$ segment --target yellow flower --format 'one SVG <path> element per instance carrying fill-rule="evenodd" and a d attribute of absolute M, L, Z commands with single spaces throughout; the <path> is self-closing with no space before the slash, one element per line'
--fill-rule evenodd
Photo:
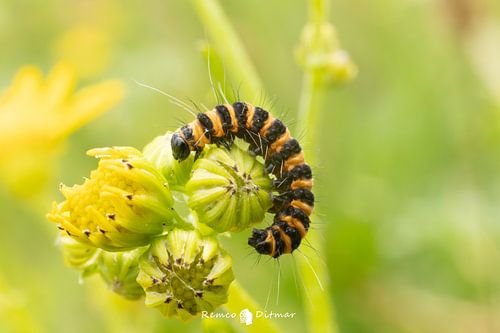
<path fill-rule="evenodd" d="M 0 175 L 3 179 L 16 194 L 23 195 L 31 193 L 36 193 L 50 176 L 54 161 L 62 142 L 69 135 L 115 105 L 121 100 L 124 94 L 124 85 L 118 81 L 108 81 L 87 87 L 75 92 L 76 78 L 74 67 L 60 62 L 44 79 L 40 70 L 33 66 L 23 67 L 17 74 L 11 85 L 0 96 Z"/>
<path fill-rule="evenodd" d="M 71 187 L 61 186 L 61 191 L 67 200 L 53 204 L 52 212 L 47 215 L 49 220 L 58 223 L 58 227 L 77 240 L 110 251 L 121 251 L 131 249 L 148 244 L 153 237 L 163 233 L 164 227 L 172 224 L 174 214 L 173 207 L 173 200 L 165 178 L 143 157 L 141 152 L 131 147 L 115 147 L 89 150 L 88 154 L 101 159 L 97 169 L 91 172 L 90 178 L 85 180 L 84 184 Z"/>
<path fill-rule="evenodd" d="M 74 26 L 63 34 L 56 42 L 54 48 L 54 52 L 58 59 L 63 59 L 68 62 L 75 65 L 79 74 L 85 77 L 91 77 L 102 72 L 109 63 L 111 55 L 111 32 L 101 27 L 94 24 L 85 23 L 81 23 Z"/>

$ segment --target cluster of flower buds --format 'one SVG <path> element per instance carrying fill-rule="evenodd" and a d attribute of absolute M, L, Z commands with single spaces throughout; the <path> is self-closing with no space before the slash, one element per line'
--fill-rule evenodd
<path fill-rule="evenodd" d="M 83 277 L 97 273 L 111 290 L 128 299 L 138 299 L 144 296 L 146 306 L 156 308 L 165 316 L 188 320 L 197 316 L 203 311 L 213 312 L 216 307 L 227 302 L 229 286 L 233 280 L 232 259 L 220 246 L 216 237 L 218 233 L 242 230 L 262 221 L 266 212 L 271 206 L 271 181 L 265 172 L 263 164 L 236 144 L 230 150 L 215 146 L 207 146 L 196 162 L 193 155 L 181 163 L 173 159 L 170 144 L 171 132 L 154 139 L 142 152 L 130 147 L 92 149 L 87 153 L 100 159 L 98 166 L 82 184 L 71 187 L 62 186 L 61 191 L 65 198 L 64 202 L 54 203 L 48 219 L 57 223 L 60 233 L 60 242 L 65 262 L 68 266 L 80 271 Z M 181 217 L 176 208 L 183 204 L 188 213 L 185 218 Z"/>

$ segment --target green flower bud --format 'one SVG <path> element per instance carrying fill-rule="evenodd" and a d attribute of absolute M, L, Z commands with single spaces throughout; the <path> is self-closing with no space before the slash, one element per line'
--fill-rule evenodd
<path fill-rule="evenodd" d="M 64 262 L 69 267 L 82 271 L 82 276 L 88 276 L 97 271 L 97 261 L 102 250 L 88 244 L 80 242 L 69 236 L 65 233 L 61 233 L 59 237 L 59 243 L 61 247 Z"/>
<path fill-rule="evenodd" d="M 165 226 L 172 224 L 173 208 L 173 199 L 165 178 L 142 155 L 137 149 L 129 147 L 115 147 L 89 150 L 88 155 L 97 157 L 101 159 L 97 169 L 91 172 L 90 179 L 86 179 L 83 185 L 76 185 L 72 187 L 61 186 L 61 191 L 67 200 L 58 204 L 54 202 L 52 211 L 47 216 L 49 220 L 58 223 L 58 227 L 77 240 L 110 251 L 121 251 L 131 249 L 148 244 L 153 237 L 162 234 Z"/>
<path fill-rule="evenodd" d="M 348 53 L 344 50 L 337 50 L 330 53 L 324 61 L 326 66 L 326 72 L 325 79 L 328 80 L 328 83 L 340 83 L 347 82 L 351 80 L 356 77 L 358 70 L 356 65 L 352 61 Z"/>
<path fill-rule="evenodd" d="M 139 257 L 147 250 L 147 246 L 130 251 L 120 252 L 110 252 L 102 251 L 97 262 L 100 275 L 107 285 L 110 290 L 128 299 L 136 299 L 143 296 L 144 292 L 141 286 L 136 281 L 139 271 Z"/>
<path fill-rule="evenodd" d="M 204 224 L 218 232 L 233 231 L 240 231 L 252 225 L 262 221 L 267 210 L 272 206 L 271 197 L 271 181 L 265 172 L 263 164 L 246 151 L 235 145 L 229 150 L 213 146 L 206 146 L 203 156 L 194 163 L 192 176 L 186 185 L 186 192 L 189 196 L 188 205 L 196 214 L 199 222 Z"/>
<path fill-rule="evenodd" d="M 341 48 L 334 26 L 330 22 L 326 22 L 319 26 L 311 23 L 305 26 L 303 30 L 300 43 L 296 51 L 297 62 L 306 70 L 320 73 L 323 80 L 327 83 L 343 83 L 352 80 L 357 74 L 357 68 L 346 51 Z"/>
<path fill-rule="evenodd" d="M 234 280 L 231 257 L 220 249 L 217 240 L 212 237 L 202 237 L 198 231 L 187 231 L 179 229 L 174 229 L 165 236 L 155 239 L 150 248 L 142 257 L 139 264 L 140 270 L 137 281 L 144 289 L 146 293 L 145 305 L 149 307 L 157 307 L 166 317 L 178 317 L 183 320 L 188 320 L 204 311 L 212 312 L 218 306 L 227 302 L 227 293 L 229 285 Z"/>
<path fill-rule="evenodd" d="M 153 164 L 156 169 L 160 171 L 167 180 L 170 187 L 173 189 L 183 187 L 190 177 L 192 167 L 194 160 L 194 155 L 191 154 L 188 158 L 180 162 L 174 159 L 172 154 L 171 143 L 172 132 L 167 132 L 165 135 L 159 136 L 149 143 L 143 150 L 144 157 L 151 163 Z"/>

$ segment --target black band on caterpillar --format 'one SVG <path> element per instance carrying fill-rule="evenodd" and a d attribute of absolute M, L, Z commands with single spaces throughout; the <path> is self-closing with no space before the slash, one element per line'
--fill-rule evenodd
<path fill-rule="evenodd" d="M 268 211 L 272 213 L 276 213 L 291 205 L 290 204 L 294 201 L 302 202 L 303 204 L 307 205 L 312 209 L 314 206 L 314 195 L 310 190 L 302 188 L 298 188 L 294 190 L 289 190 L 278 195 L 273 197 L 273 207 Z"/>
<path fill-rule="evenodd" d="M 265 137 L 266 141 L 270 144 L 274 143 L 278 137 L 286 131 L 286 126 L 278 119 L 274 119 Z"/>
<path fill-rule="evenodd" d="M 253 119 L 252 124 L 251 131 L 255 133 L 259 133 L 262 128 L 267 120 L 269 116 L 268 112 L 259 107 L 255 107 Z"/>
<path fill-rule="evenodd" d="M 215 107 L 215 108 L 220 119 L 222 124 L 222 129 L 225 134 L 232 128 L 232 121 L 231 116 L 226 106 L 222 105 L 219 105 Z"/>
<path fill-rule="evenodd" d="M 196 120 L 182 127 L 173 134 L 171 142 L 174 159 L 181 160 L 186 159 L 190 152 L 195 151 L 198 155 L 206 144 L 215 143 L 230 147 L 233 141 L 234 136 L 240 137 L 250 144 L 250 150 L 255 154 L 264 156 L 266 171 L 277 176 L 273 183 L 273 189 L 280 194 L 273 197 L 273 207 L 268 211 L 276 214 L 272 225 L 264 229 L 254 229 L 248 240 L 248 244 L 255 248 L 258 253 L 268 255 L 276 258 L 283 254 L 292 252 L 298 247 L 309 229 L 310 219 L 314 205 L 314 196 L 312 192 L 312 172 L 310 167 L 305 163 L 302 149 L 298 141 L 291 137 L 287 127 L 278 119 L 273 117 L 268 111 L 244 102 L 236 102 L 231 105 L 218 105 L 213 110 L 198 114 Z"/>
<path fill-rule="evenodd" d="M 233 108 L 234 111 L 238 121 L 238 124 L 241 128 L 246 123 L 247 119 L 247 113 L 248 109 L 246 104 L 241 102 L 236 102 L 232 104 Z"/>
<path fill-rule="evenodd" d="M 294 167 L 291 171 L 283 173 L 279 179 L 273 181 L 274 189 L 281 193 L 289 189 L 291 185 L 294 181 L 307 181 L 312 179 L 312 172 L 310 168 L 307 164 L 302 164 Z"/>
<path fill-rule="evenodd" d="M 204 113 L 199 113 L 197 116 L 197 118 L 201 125 L 204 127 L 205 131 L 205 136 L 210 139 L 211 139 L 213 132 L 213 124 L 209 117 Z"/>

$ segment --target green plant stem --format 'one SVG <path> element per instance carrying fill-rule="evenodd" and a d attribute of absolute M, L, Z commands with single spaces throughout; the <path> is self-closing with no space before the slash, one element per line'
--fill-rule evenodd
<path fill-rule="evenodd" d="M 317 162 L 315 147 L 318 147 L 317 142 L 317 133 L 314 129 L 318 128 L 319 122 L 319 113 L 322 109 L 324 105 L 324 96 L 325 92 L 322 83 L 322 75 L 317 71 L 310 70 L 305 72 L 304 74 L 297 118 L 297 133 L 301 133 L 305 136 L 304 140 L 304 147 L 307 152 L 307 159 L 310 164 L 315 165 Z"/>
<path fill-rule="evenodd" d="M 307 295 L 305 306 L 308 318 L 309 332 L 326 332 L 330 333 L 338 332 L 334 308 L 330 298 L 329 285 L 329 278 L 327 269 L 321 261 L 324 251 L 324 243 L 318 231 L 313 228 L 308 232 L 307 242 L 313 245 L 315 250 L 307 246 L 301 246 L 301 255 L 297 255 L 299 268 L 303 280 Z M 304 134 L 304 148 L 307 153 L 307 161 L 314 166 L 318 160 L 317 147 L 319 147 L 317 135 L 320 122 L 320 113 L 324 108 L 325 90 L 323 74 L 319 69 L 307 68 L 304 74 L 302 90 L 300 98 L 298 114 L 298 126 L 297 131 Z M 309 0 L 310 21 L 315 26 L 315 33 L 313 37 L 316 41 L 320 39 L 321 25 L 328 21 L 329 0 Z M 310 54 L 322 51 L 311 49 Z M 318 43 L 312 43 L 309 45 L 321 45 Z M 315 222 L 318 223 L 318 218 L 314 217 Z"/>
<path fill-rule="evenodd" d="M 275 333 L 282 332 L 272 321 L 266 318 L 255 318 L 256 314 L 262 307 L 257 304 L 253 299 L 250 294 L 246 292 L 244 288 L 235 280 L 230 286 L 229 290 L 230 294 L 229 300 L 224 306 L 229 312 L 240 313 L 241 310 L 246 309 L 250 310 L 254 316 L 253 324 L 245 327 L 248 332 L 255 333 Z"/>
<path fill-rule="evenodd" d="M 216 49 L 236 86 L 238 86 L 241 94 L 250 100 L 254 100 L 263 94 L 262 84 L 250 59 L 242 43 L 227 17 L 219 4 L 216 0 L 193 0 L 194 6 Z"/>
<path fill-rule="evenodd" d="M 327 269 L 320 259 L 325 257 L 324 252 L 324 241 L 319 232 L 314 227 L 314 223 L 318 224 L 319 219 L 315 216 L 305 242 L 310 243 L 314 249 L 304 245 L 300 247 L 300 253 L 296 256 L 299 269 L 303 281 L 305 297 L 305 307 L 308 318 L 307 322 L 309 328 L 309 332 L 322 332 L 329 333 L 338 332 L 335 313 L 333 305 L 330 299 L 329 284 L 329 275 Z M 306 72 L 304 75 L 302 92 L 300 102 L 298 118 L 299 118 L 298 132 L 306 134 L 304 138 L 307 161 L 314 166 L 318 159 L 316 150 L 311 148 L 318 147 L 316 133 L 313 129 L 318 127 L 320 121 L 319 117 L 319 113 L 323 108 L 323 104 L 325 91 L 322 83 L 321 73 L 311 72 Z"/>
<path fill-rule="evenodd" d="M 314 22 L 313 23 L 318 25 L 328 20 L 328 16 L 330 5 L 330 0 L 310 0 L 310 11 L 309 9 L 310 15 L 310 22 Z"/>

